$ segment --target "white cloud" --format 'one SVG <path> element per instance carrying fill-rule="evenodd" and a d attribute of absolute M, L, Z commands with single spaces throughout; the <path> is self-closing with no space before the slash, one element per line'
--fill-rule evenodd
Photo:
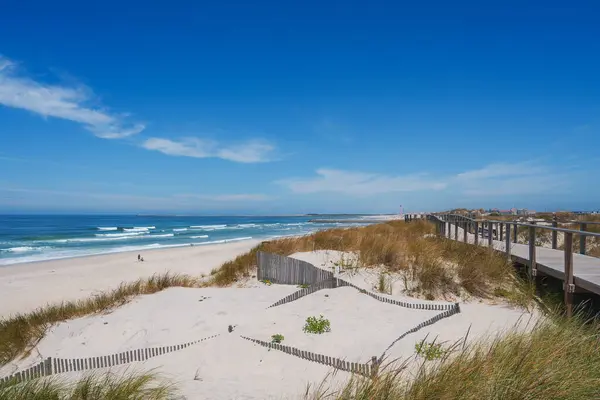
<path fill-rule="evenodd" d="M 158 151 L 168 155 L 201 158 L 219 158 L 236 162 L 245 163 L 253 163 L 269 161 L 269 154 L 274 150 L 274 146 L 266 142 L 254 140 L 232 145 L 223 145 L 215 141 L 196 138 L 183 138 L 179 140 L 174 140 L 158 138 L 150 138 L 142 143 L 142 147 L 151 150 Z"/>
<path fill-rule="evenodd" d="M 278 183 L 285 185 L 291 190 L 296 193 L 336 192 L 351 195 L 369 195 L 394 192 L 403 192 L 425 190 L 440 190 L 446 187 L 445 183 L 430 179 L 428 175 L 423 174 L 400 176 L 393 176 L 378 174 L 328 169 L 317 169 L 317 177 L 307 178 L 295 178 L 278 181 Z"/>
<path fill-rule="evenodd" d="M 183 195 L 178 195 L 177 197 L 191 198 L 196 199 L 211 201 L 224 202 L 245 202 L 250 201 L 254 202 L 271 200 L 272 198 L 266 195 L 262 194 L 231 194 L 213 195 L 191 194 L 185 194 Z"/>
<path fill-rule="evenodd" d="M 538 162 L 525 162 L 509 164 L 497 163 L 452 175 L 433 176 L 429 174 L 399 175 L 395 176 L 371 173 L 326 169 L 320 169 L 316 171 L 317 175 L 309 178 L 294 178 L 286 179 L 276 182 L 285 186 L 295 193 L 310 193 L 331 192 L 357 196 L 366 196 L 386 193 L 426 191 L 451 193 L 482 197 L 489 196 L 507 196 L 541 194 L 551 192 L 555 193 L 568 191 L 573 177 L 573 173 L 557 173 L 553 169 Z"/>
<path fill-rule="evenodd" d="M 118 115 L 101 108 L 88 106 L 94 99 L 93 93 L 87 88 L 83 86 L 75 87 L 45 84 L 22 75 L 14 62 L 0 56 L 0 104 L 9 107 L 23 109 L 40 115 L 44 117 L 53 117 L 68 120 L 82 124 L 86 129 L 92 132 L 95 136 L 108 139 L 122 138 L 140 133 L 144 129 L 144 125 L 140 123 L 128 123 L 125 116 Z"/>

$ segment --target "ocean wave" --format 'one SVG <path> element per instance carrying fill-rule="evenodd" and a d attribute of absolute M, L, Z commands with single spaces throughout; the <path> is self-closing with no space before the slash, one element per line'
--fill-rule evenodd
<path fill-rule="evenodd" d="M 227 225 L 223 224 L 218 224 L 216 225 L 202 225 L 190 226 L 190 228 L 195 229 L 222 229 L 227 228 Z"/>
<path fill-rule="evenodd" d="M 115 237 L 113 238 L 122 237 L 128 237 L 144 235 L 148 233 L 147 231 L 141 231 L 137 232 L 126 232 L 122 233 L 106 234 L 95 234 L 96 237 L 104 238 Z"/>
<path fill-rule="evenodd" d="M 193 244 L 195 245 L 200 245 L 215 244 L 219 244 L 232 242 L 248 240 L 252 239 L 252 237 L 241 237 L 237 238 L 226 239 L 211 241 L 196 243 Z"/>
<path fill-rule="evenodd" d="M 188 228 L 175 228 L 171 230 L 173 230 L 173 232 L 183 232 L 188 230 Z"/>
<path fill-rule="evenodd" d="M 236 227 L 244 228 L 257 227 L 260 225 L 252 223 L 248 223 L 246 224 L 237 224 Z"/>
<path fill-rule="evenodd" d="M 0 249 L 0 252 L 21 253 L 26 252 L 41 251 L 47 248 L 48 247 L 21 246 L 16 246 L 18 247 L 13 247 L 5 249 Z"/>
<path fill-rule="evenodd" d="M 207 238 L 210 236 L 206 235 L 200 235 L 198 236 L 190 236 L 191 239 L 196 239 Z"/>
<path fill-rule="evenodd" d="M 154 229 L 154 227 L 135 227 L 131 228 L 123 228 L 123 231 L 126 232 L 147 232 L 151 229 Z"/>
<path fill-rule="evenodd" d="M 174 237 L 174 234 L 172 233 L 168 234 L 162 234 L 152 235 L 144 236 L 147 238 L 161 238 L 170 237 Z"/>
<path fill-rule="evenodd" d="M 95 229 L 102 231 L 114 231 L 118 230 L 118 227 L 98 227 Z"/>

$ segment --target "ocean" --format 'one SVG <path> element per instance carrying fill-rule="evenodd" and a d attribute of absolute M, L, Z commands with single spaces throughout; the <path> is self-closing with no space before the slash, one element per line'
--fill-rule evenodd
<path fill-rule="evenodd" d="M 232 216 L 165 216 L 79 215 L 0 215 L 0 266 L 21 263 L 129 251 L 197 245 L 215 244 L 254 239 L 269 239 L 281 237 L 307 234 L 319 230 L 335 227 L 362 225 L 362 223 L 338 223 L 334 222 L 316 223 L 308 222 L 313 216 L 258 217 Z M 365 219 L 365 224 L 370 223 L 365 216 L 352 216 L 353 219 Z M 319 215 L 319 219 L 327 218 Z"/>

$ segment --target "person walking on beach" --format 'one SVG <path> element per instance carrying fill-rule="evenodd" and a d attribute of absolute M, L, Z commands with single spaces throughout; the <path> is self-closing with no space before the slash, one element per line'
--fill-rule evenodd
<path fill-rule="evenodd" d="M 141 256 L 142 255 L 138 254 L 138 261 L 141 261 Z"/>

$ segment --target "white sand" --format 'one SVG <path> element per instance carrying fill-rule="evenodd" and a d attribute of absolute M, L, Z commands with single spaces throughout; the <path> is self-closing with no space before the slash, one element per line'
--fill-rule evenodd
<path fill-rule="evenodd" d="M 259 243 L 256 239 L 223 244 L 152 250 L 142 252 L 145 262 L 137 262 L 137 252 L 129 252 L 13 265 L 0 267 L 0 317 L 19 312 L 26 312 L 49 303 L 87 298 L 97 293 L 115 288 L 123 282 L 129 282 L 158 273 L 170 272 L 199 276 L 203 274 L 208 275 L 213 268 L 246 252 Z"/>
<path fill-rule="evenodd" d="M 374 355 L 380 356 L 401 334 L 440 312 L 409 309 L 380 302 L 350 287 L 322 290 L 285 305 L 266 309 L 269 305 L 297 290 L 294 285 L 258 285 L 254 288 L 212 288 L 198 289 L 172 288 L 153 295 L 141 296 L 107 315 L 97 315 L 64 322 L 52 328 L 27 358 L 16 361 L 0 369 L 0 376 L 26 368 L 47 357 L 78 358 L 112 354 L 132 349 L 180 344 L 218 334 L 218 337 L 175 352 L 125 366 L 113 367 L 115 373 L 133 369 L 143 371 L 155 368 L 178 385 L 186 399 L 299 399 L 309 383 L 317 384 L 333 369 L 243 340 L 240 335 L 268 341 L 274 333 L 285 335 L 282 344 L 355 362 L 366 362 Z M 530 316 L 517 309 L 480 303 L 461 304 L 461 313 L 440 321 L 400 340 L 386 354 L 391 358 L 413 358 L 415 353 L 414 344 L 428 335 L 431 340 L 452 343 L 462 338 L 470 329 L 469 340 L 479 339 L 510 328 L 521 319 L 528 320 Z M 322 314 L 331 321 L 331 332 L 320 335 L 303 333 L 302 328 L 307 317 Z M 349 255 L 337 252 L 312 252 L 293 255 L 323 267 Z M 186 266 L 181 272 L 208 272 L 211 267 L 198 266 L 195 255 L 188 254 Z M 372 290 L 369 274 L 356 274 L 351 277 L 357 286 Z M 181 257 L 170 251 L 171 255 L 146 252 L 147 259 L 164 261 Z M 334 379 L 336 386 L 349 377 L 348 373 L 338 372 Z M 210 260 L 215 261 L 224 255 L 216 249 Z M 406 300 L 406 296 L 399 292 L 391 297 Z M 228 325 L 236 326 L 232 334 L 227 331 Z M 95 288 L 94 282 L 86 282 L 90 288 Z M 72 378 L 80 373 L 64 374 Z M 93 270 L 103 270 L 99 265 Z M 69 289 L 64 283 L 59 287 Z"/>

